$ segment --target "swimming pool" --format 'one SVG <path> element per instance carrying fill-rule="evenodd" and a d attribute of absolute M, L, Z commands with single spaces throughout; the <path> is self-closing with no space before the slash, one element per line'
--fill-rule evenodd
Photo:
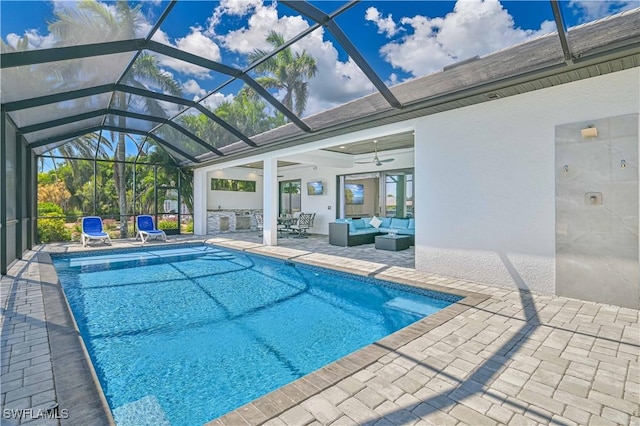
<path fill-rule="evenodd" d="M 53 262 L 110 407 L 118 425 L 140 424 L 142 418 L 149 424 L 194 425 L 209 421 L 408 325 L 457 301 L 461 297 L 430 292 L 289 262 L 203 245 L 143 250 L 124 250 L 53 256 Z"/>

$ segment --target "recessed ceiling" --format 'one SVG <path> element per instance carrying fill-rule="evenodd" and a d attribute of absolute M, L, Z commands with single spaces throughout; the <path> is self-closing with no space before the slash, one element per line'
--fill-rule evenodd
<path fill-rule="evenodd" d="M 246 164 L 238 167 L 245 167 L 255 169 L 263 169 L 263 162 L 254 162 L 252 163 Z M 280 159 L 277 163 L 277 167 L 280 168 L 285 166 L 289 166 L 299 164 L 299 163 L 284 161 L 280 161 Z"/>
<path fill-rule="evenodd" d="M 384 151 L 409 148 L 413 148 L 414 144 L 414 132 L 411 131 L 387 136 L 373 138 L 360 141 L 349 144 L 340 145 L 324 149 L 324 150 L 329 151 L 343 153 L 354 155 L 366 154 L 374 152 L 374 145 L 373 141 L 377 139 L 377 151 Z"/>

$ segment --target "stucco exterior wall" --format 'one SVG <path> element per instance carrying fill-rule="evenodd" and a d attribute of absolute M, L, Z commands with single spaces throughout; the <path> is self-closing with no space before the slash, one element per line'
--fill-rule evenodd
<path fill-rule="evenodd" d="M 636 68 L 451 111 L 426 117 L 416 120 L 415 140 L 416 216 L 416 269 L 503 286 L 555 293 L 555 125 L 639 112 L 640 106 L 640 71 Z"/>

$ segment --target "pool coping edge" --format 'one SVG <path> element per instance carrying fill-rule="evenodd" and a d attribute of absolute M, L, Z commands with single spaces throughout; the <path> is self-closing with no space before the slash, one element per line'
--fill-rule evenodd
<path fill-rule="evenodd" d="M 97 421 L 101 424 L 116 425 L 107 401 L 85 345 L 82 339 L 78 328 L 52 262 L 50 251 L 40 251 L 36 253 L 43 295 L 45 314 L 49 339 L 53 376 L 56 398 L 59 407 L 68 410 L 69 417 L 60 419 L 60 425 L 93 424 Z"/>
<path fill-rule="evenodd" d="M 378 268 L 369 272 L 354 269 L 339 264 L 321 262 L 314 258 L 314 253 L 291 249 L 285 249 L 290 255 L 274 251 L 263 245 L 242 248 L 235 244 L 228 244 L 217 239 L 204 242 L 227 248 L 270 257 L 289 260 L 295 262 L 373 278 L 427 290 L 464 297 L 445 308 L 327 365 L 256 399 L 205 424 L 205 426 L 217 426 L 260 425 L 294 407 L 373 364 L 386 355 L 450 320 L 465 311 L 476 306 L 491 297 L 487 295 L 456 288 L 451 288 L 413 278 L 389 275 L 389 269 L 396 268 L 409 271 L 416 271 L 411 269 L 358 261 Z M 333 255 L 322 255 L 336 259 L 341 259 Z"/>

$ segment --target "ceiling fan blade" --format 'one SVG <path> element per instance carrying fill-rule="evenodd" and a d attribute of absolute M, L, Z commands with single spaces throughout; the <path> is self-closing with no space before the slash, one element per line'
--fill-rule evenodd
<path fill-rule="evenodd" d="M 355 164 L 368 164 L 372 163 L 377 166 L 381 166 L 383 163 L 387 163 L 396 160 L 393 158 L 382 160 L 381 161 L 378 157 L 377 140 L 374 140 L 374 156 L 371 161 L 354 161 Z"/>

